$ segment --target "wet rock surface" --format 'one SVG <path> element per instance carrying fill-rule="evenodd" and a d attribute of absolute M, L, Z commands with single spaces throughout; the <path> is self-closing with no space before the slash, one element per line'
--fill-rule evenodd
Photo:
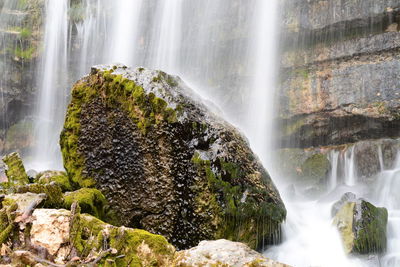
<path fill-rule="evenodd" d="M 65 167 L 73 182 L 83 186 L 94 186 L 103 192 L 122 224 L 140 228 L 162 235 L 179 248 L 186 248 L 196 245 L 200 240 L 224 238 L 245 242 L 253 248 L 261 247 L 263 239 L 268 243 L 279 238 L 280 224 L 285 217 L 286 212 L 279 195 L 268 174 L 250 149 L 246 140 L 238 130 L 208 111 L 201 101 L 180 79 L 161 72 L 141 68 L 130 70 L 123 66 L 101 66 L 93 68 L 91 74 L 78 82 L 73 88 L 71 101 L 61 138 Z"/>
<path fill-rule="evenodd" d="M 400 65 L 399 51 L 400 47 L 399 36 L 399 3 L 390 0 L 368 1 L 301 1 L 289 2 L 285 14 L 285 43 L 290 44 L 282 49 L 282 62 L 281 87 L 279 91 L 281 134 L 282 147 L 306 147 L 344 144 L 368 139 L 395 138 L 399 136 L 400 128 L 400 97 L 398 80 L 400 79 L 398 69 Z"/>
<path fill-rule="evenodd" d="M 355 195 L 351 193 L 346 193 L 339 202 L 335 203 L 332 209 L 332 213 L 334 216 L 333 224 L 337 226 L 341 235 L 345 250 L 348 253 L 364 254 L 385 252 L 387 244 L 386 227 L 387 229 L 388 213 L 386 208 L 375 207 L 375 206 L 363 199 L 355 199 Z"/>

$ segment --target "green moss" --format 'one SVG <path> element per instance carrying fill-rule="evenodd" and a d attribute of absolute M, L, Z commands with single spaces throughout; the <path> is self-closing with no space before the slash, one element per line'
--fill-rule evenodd
<path fill-rule="evenodd" d="M 104 208 L 106 204 L 106 200 L 103 194 L 99 190 L 90 188 L 82 188 L 73 192 L 69 192 L 64 195 L 65 208 L 69 209 L 71 207 L 72 203 L 77 202 L 83 212 L 91 214 L 99 218 L 104 218 L 105 213 L 104 212 Z"/>
<path fill-rule="evenodd" d="M 145 135 L 153 128 L 158 127 L 162 122 L 173 123 L 177 122 L 177 110 L 168 106 L 168 104 L 164 99 L 157 97 L 152 93 L 146 93 L 144 89 L 133 81 L 127 79 L 120 75 L 115 75 L 113 70 L 93 74 L 86 79 L 79 82 L 75 85 L 72 91 L 72 101 L 68 109 L 66 119 L 60 141 L 64 162 L 64 166 L 73 183 L 77 184 L 81 187 L 92 187 L 96 184 L 92 178 L 82 173 L 84 164 L 84 159 L 79 150 L 77 144 L 80 131 L 80 117 L 82 108 L 96 98 L 100 98 L 107 105 L 111 107 L 121 107 L 127 112 L 142 134 Z M 161 79 L 166 79 L 161 73 L 158 77 Z"/>
<path fill-rule="evenodd" d="M 110 253 L 103 257 L 99 264 L 101 266 L 108 261 L 111 266 L 168 266 L 172 259 L 174 253 L 174 249 L 167 241 L 164 237 L 152 234 L 143 230 L 131 229 L 123 227 L 117 227 L 109 225 L 91 216 L 83 214 L 75 214 L 73 220 L 72 228 L 70 239 L 74 246 L 82 257 L 110 248 L 118 252 L 113 254 Z M 124 255 L 122 258 L 120 255 Z"/>
<path fill-rule="evenodd" d="M 14 221 L 16 216 L 15 212 L 18 208 L 17 204 L 14 200 L 10 199 L 6 199 L 8 200 L 4 200 L 2 204 L 3 206 L 0 210 L 0 245 L 6 242 L 10 237 L 14 230 L 15 226 Z"/>
<path fill-rule="evenodd" d="M 214 163 L 201 158 L 199 152 L 193 156 L 192 161 L 199 171 L 199 177 L 206 177 L 207 181 L 200 179 L 196 186 L 197 186 L 195 202 L 198 203 L 196 213 L 200 214 L 204 212 L 212 214 L 204 227 L 218 230 L 212 238 L 216 239 L 225 238 L 236 241 L 244 242 L 253 248 L 259 248 L 265 239 L 269 239 L 273 237 L 278 238 L 280 229 L 280 224 L 284 219 L 286 215 L 286 211 L 283 207 L 279 207 L 275 203 L 261 202 L 252 196 L 263 196 L 265 192 L 255 187 L 247 187 L 245 191 L 240 185 L 234 185 L 236 179 L 240 179 L 243 175 L 240 171 L 240 167 L 234 163 L 219 159 Z"/>
<path fill-rule="evenodd" d="M 16 185 L 24 185 L 28 183 L 29 183 L 29 179 L 26 173 L 21 159 L 18 153 L 12 153 L 2 158 L 3 162 L 7 165 L 6 174 L 6 175 L 8 179 L 8 186 L 10 187 Z"/>
<path fill-rule="evenodd" d="M 315 154 L 310 157 L 302 164 L 301 168 L 302 172 L 302 176 L 306 179 L 310 179 L 317 182 L 323 181 L 325 180 L 330 169 L 330 163 L 325 154 Z"/>
<path fill-rule="evenodd" d="M 386 208 L 378 208 L 374 206 L 370 203 L 362 200 L 361 205 L 362 215 L 363 219 L 355 222 L 354 229 L 356 229 L 355 235 L 354 246 L 354 252 L 363 254 L 378 253 L 385 252 L 387 243 L 386 230 L 388 217 L 388 213 Z"/>
<path fill-rule="evenodd" d="M 16 57 L 24 60 L 28 60 L 32 59 L 36 51 L 36 48 L 32 46 L 27 48 L 16 47 L 13 52 Z"/>
<path fill-rule="evenodd" d="M 60 186 L 62 191 L 64 192 L 73 190 L 73 188 L 69 179 L 69 178 L 66 173 L 57 171 L 45 171 L 47 172 L 40 173 L 36 176 L 35 180 L 40 184 L 48 184 L 52 182 L 54 182 Z"/>
<path fill-rule="evenodd" d="M 43 205 L 46 208 L 62 208 L 64 205 L 64 200 L 61 188 L 59 185 L 54 182 L 49 183 L 51 184 L 39 184 L 35 183 L 33 184 L 29 184 L 16 188 L 16 193 L 25 193 L 29 192 L 37 194 L 46 194 L 46 198 Z"/>

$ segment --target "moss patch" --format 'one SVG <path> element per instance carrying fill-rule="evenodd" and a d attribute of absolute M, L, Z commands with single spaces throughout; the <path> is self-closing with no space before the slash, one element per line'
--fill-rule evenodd
<path fill-rule="evenodd" d="M 175 251 L 172 245 L 169 244 L 165 238 L 159 235 L 155 235 L 143 230 L 132 229 L 123 227 L 116 227 L 105 223 L 91 216 L 83 214 L 76 214 L 74 218 L 70 239 L 82 257 L 86 257 L 90 254 L 110 249 L 113 250 L 99 262 L 100 267 L 107 262 L 113 266 L 167 266 L 171 263 Z"/>
<path fill-rule="evenodd" d="M 99 218 L 104 218 L 105 213 L 104 212 L 104 208 L 106 204 L 106 200 L 103 194 L 99 190 L 91 188 L 82 188 L 73 192 L 67 192 L 64 197 L 65 208 L 69 209 L 71 207 L 72 203 L 77 202 L 83 212 L 91 214 Z"/>
<path fill-rule="evenodd" d="M 6 175 L 8 179 L 8 185 L 9 187 L 15 185 L 24 185 L 28 183 L 29 183 L 29 179 L 26 173 L 21 159 L 18 153 L 12 153 L 2 158 L 3 162 L 7 165 L 6 174 Z"/>
<path fill-rule="evenodd" d="M 360 210 L 356 212 L 361 212 L 363 219 L 355 222 L 354 227 L 356 230 L 355 234 L 354 247 L 354 251 L 362 254 L 377 253 L 385 252 L 387 243 L 386 230 L 388 215 L 386 208 L 378 208 L 374 206 L 370 203 L 365 201 L 361 201 Z M 357 216 L 357 213 L 354 215 Z"/>
<path fill-rule="evenodd" d="M 167 102 L 151 93 L 146 93 L 144 89 L 133 81 L 112 73 L 112 71 L 99 72 L 99 73 L 77 83 L 74 87 L 72 91 L 73 100 L 69 106 L 65 122 L 60 141 L 64 162 L 64 166 L 71 178 L 73 182 L 82 187 L 91 187 L 95 185 L 95 181 L 82 172 L 85 160 L 78 148 L 78 138 L 80 131 L 80 121 L 81 111 L 84 106 L 92 101 L 100 101 L 96 97 L 100 95 L 105 104 L 110 107 L 122 107 L 128 114 L 144 136 L 152 127 L 156 127 L 163 121 L 167 121 L 171 123 L 177 122 L 177 113 L 175 109 L 168 106 Z"/>
<path fill-rule="evenodd" d="M 220 158 L 216 162 L 212 163 L 208 160 L 203 160 L 197 152 L 191 161 L 197 166 L 199 173 L 203 172 L 208 181 L 200 180 L 197 185 L 198 187 L 196 200 L 198 208 L 204 211 L 212 211 L 213 216 L 206 222 L 206 227 L 218 229 L 213 239 L 225 238 L 245 243 L 254 249 L 261 248 L 266 240 L 272 243 L 280 238 L 280 225 L 283 221 L 286 215 L 286 209 L 274 203 L 263 202 L 256 198 L 263 195 L 262 189 L 255 187 L 248 187 L 245 189 L 239 185 L 233 185 L 235 180 L 243 176 L 238 165 L 232 162 L 227 162 Z"/>
<path fill-rule="evenodd" d="M 69 178 L 65 172 L 55 171 L 46 171 L 38 174 L 35 178 L 36 182 L 40 184 L 48 184 L 52 182 L 54 182 L 60 186 L 62 191 L 64 192 L 73 190 L 73 188 L 69 180 Z"/>

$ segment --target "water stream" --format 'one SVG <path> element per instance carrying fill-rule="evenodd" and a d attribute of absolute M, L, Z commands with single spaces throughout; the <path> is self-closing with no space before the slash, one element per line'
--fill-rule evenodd
<path fill-rule="evenodd" d="M 69 4 L 69 0 L 61 0 L 57 1 L 47 0 L 45 7 L 46 15 L 44 29 L 43 55 L 40 64 L 38 74 L 38 84 L 39 92 L 37 106 L 37 117 L 35 121 L 36 125 L 36 148 L 34 154 L 34 159 L 33 168 L 39 170 L 50 168 L 58 169 L 62 168 L 61 152 L 58 143 L 59 137 L 59 133 L 61 129 L 66 107 L 67 83 L 68 70 L 67 63 L 68 19 L 67 15 Z"/>
<path fill-rule="evenodd" d="M 381 144 L 374 144 L 374 140 L 361 142 L 347 148 L 333 149 L 327 153 L 331 164 L 331 172 L 327 184 L 327 189 L 321 194 L 317 196 L 311 196 L 300 186 L 295 186 L 295 190 L 285 190 L 292 183 L 278 183 L 283 198 L 288 211 L 287 221 L 284 226 L 284 241 L 281 245 L 268 249 L 265 254 L 282 262 L 300 267 L 315 266 L 347 266 L 351 267 L 366 266 L 371 267 L 375 266 L 394 267 L 398 266 L 400 262 L 400 233 L 397 226 L 400 220 L 400 199 L 395 191 L 400 187 L 400 150 L 392 149 L 400 144 L 400 140 L 389 140 L 392 154 L 397 154 L 393 157 L 384 159 Z M 350 257 L 345 255 L 338 231 L 332 224 L 331 210 L 332 206 L 345 192 L 354 192 L 358 198 L 363 198 L 379 207 L 386 207 L 389 213 L 388 228 L 388 245 L 387 252 L 382 255 L 373 255 L 357 257 Z M 373 159 L 370 163 L 379 171 L 375 174 L 368 178 L 362 173 L 365 168 L 362 163 L 364 156 Z M 370 141 L 372 149 L 369 153 L 355 153 L 358 148 L 360 152 Z"/>

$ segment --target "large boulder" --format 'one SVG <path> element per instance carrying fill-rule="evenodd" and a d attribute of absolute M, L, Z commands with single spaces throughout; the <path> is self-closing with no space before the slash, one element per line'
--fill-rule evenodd
<path fill-rule="evenodd" d="M 386 208 L 382 208 L 376 207 L 370 203 L 362 199 L 355 199 L 355 195 L 351 193 L 346 193 L 339 202 L 335 203 L 332 209 L 332 213 L 334 216 L 334 223 L 338 228 L 344 244 L 345 251 L 348 253 L 357 253 L 361 254 L 380 253 L 386 251 L 387 240 L 386 231 L 387 227 L 388 213 Z"/>
<path fill-rule="evenodd" d="M 95 66 L 89 75 L 77 82 L 72 90 L 72 96 L 60 141 L 65 167 L 73 184 L 83 187 L 96 187 L 105 195 L 121 224 L 144 229 L 164 236 L 180 249 L 196 246 L 200 240 L 225 238 L 244 242 L 254 248 L 279 239 L 281 222 L 285 219 L 286 211 L 279 194 L 269 176 L 241 133 L 231 125 L 209 111 L 199 98 L 179 79 L 163 72 L 139 68 L 131 70 L 124 66 Z"/>

